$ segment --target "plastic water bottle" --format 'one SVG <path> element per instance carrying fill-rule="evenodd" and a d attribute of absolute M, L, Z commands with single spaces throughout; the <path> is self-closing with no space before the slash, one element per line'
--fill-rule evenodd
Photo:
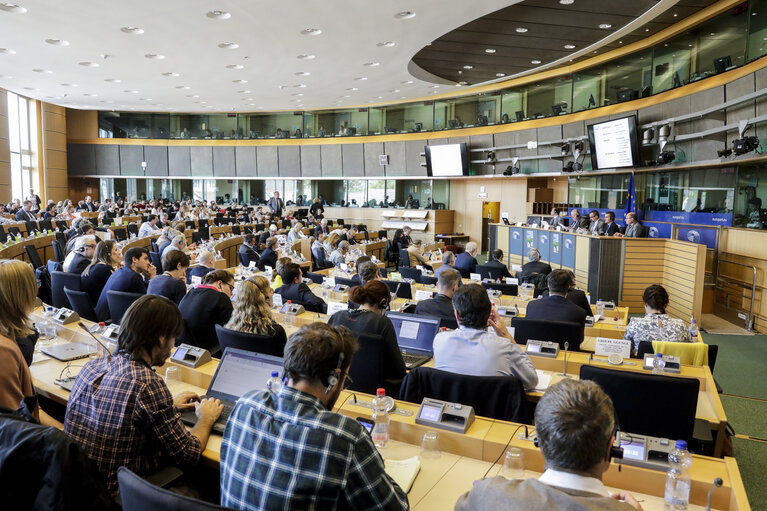
<path fill-rule="evenodd" d="M 284 321 L 285 325 L 292 326 L 294 323 L 294 317 L 290 313 L 286 312 L 282 315 L 284 316 Z M 286 302 L 286 306 L 287 305 L 291 304 L 292 302 L 293 301 L 289 300 Z"/>
<path fill-rule="evenodd" d="M 653 361 L 653 365 L 652 374 L 664 374 L 665 362 L 661 353 L 658 353 Z"/>
<path fill-rule="evenodd" d="M 604 317 L 604 313 L 605 309 L 604 301 L 600 299 L 598 299 L 596 306 L 596 314 L 600 316 L 600 317 Z"/>
<path fill-rule="evenodd" d="M 664 505 L 664 510 L 669 511 L 683 511 L 688 509 L 691 481 L 690 472 L 690 468 L 692 464 L 692 457 L 688 450 L 686 441 L 682 440 L 676 440 L 675 449 L 670 452 L 668 457 L 669 465 L 665 486 Z"/>
<path fill-rule="evenodd" d="M 270 377 L 267 381 L 267 389 L 274 394 L 278 393 L 282 386 L 282 381 L 279 377 L 279 373 L 276 371 L 272 371 Z"/>
<path fill-rule="evenodd" d="M 385 448 L 388 444 L 390 438 L 389 429 L 390 420 L 388 412 L 389 401 L 386 397 L 384 388 L 378 388 L 376 392 L 376 396 L 372 401 L 374 426 L 371 434 L 374 444 L 380 448 Z"/>
<path fill-rule="evenodd" d="M 47 307 L 47 308 L 44 314 L 44 318 L 40 333 L 41 335 L 49 341 L 55 341 L 57 334 L 56 324 L 53 319 L 55 312 L 53 307 Z"/>
<path fill-rule="evenodd" d="M 694 343 L 698 337 L 699 333 L 699 328 L 696 321 L 693 316 L 692 318 L 691 316 L 689 331 L 691 338 L 691 339 Z"/>

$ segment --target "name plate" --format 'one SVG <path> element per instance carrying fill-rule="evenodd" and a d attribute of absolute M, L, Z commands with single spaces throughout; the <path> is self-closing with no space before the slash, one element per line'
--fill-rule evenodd
<path fill-rule="evenodd" d="M 348 304 L 334 301 L 328 301 L 327 304 L 327 316 L 331 316 L 335 313 L 341 311 L 348 310 Z"/>
<path fill-rule="evenodd" d="M 416 302 L 417 301 L 425 300 L 433 298 L 434 293 L 432 291 L 422 290 L 416 290 L 415 295 Z"/>
<path fill-rule="evenodd" d="M 598 337 L 596 338 L 595 355 L 604 356 L 608 356 L 612 354 L 617 354 L 626 359 L 631 357 L 632 340 Z"/>
<path fill-rule="evenodd" d="M 194 286 L 198 286 L 202 284 L 202 277 L 198 276 L 192 276 L 190 280 L 192 285 Z"/>
<path fill-rule="evenodd" d="M 482 278 L 480 274 L 476 273 L 470 273 L 470 280 L 478 282 L 481 282 Z"/>
<path fill-rule="evenodd" d="M 281 307 L 283 303 L 282 297 L 281 294 L 275 293 L 273 295 L 273 305 L 276 307 Z"/>
<path fill-rule="evenodd" d="M 516 278 L 506 278 L 506 284 L 509 285 L 518 285 L 518 279 Z"/>

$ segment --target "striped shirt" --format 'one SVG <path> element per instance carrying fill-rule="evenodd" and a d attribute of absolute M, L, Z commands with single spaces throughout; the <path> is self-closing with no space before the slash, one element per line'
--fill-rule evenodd
<path fill-rule="evenodd" d="M 367 510 L 403 510 L 409 508 L 406 493 L 384 472 L 384 464 L 370 437 L 360 424 L 346 416 L 328 411 L 317 398 L 301 391 L 285 386 L 276 395 L 267 391 L 253 391 L 240 398 L 227 424 L 221 447 L 221 504 L 232 508 L 251 510 L 324 510 L 344 509 Z"/>

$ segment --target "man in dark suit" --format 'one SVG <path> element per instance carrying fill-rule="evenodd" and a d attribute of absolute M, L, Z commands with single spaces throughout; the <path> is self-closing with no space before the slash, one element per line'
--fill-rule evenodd
<path fill-rule="evenodd" d="M 615 215 L 613 211 L 609 211 L 605 213 L 605 229 L 604 236 L 614 236 L 615 234 L 620 232 L 620 228 L 615 222 Z"/>
<path fill-rule="evenodd" d="M 278 246 L 278 241 L 276 237 L 271 237 L 266 240 L 266 249 L 262 252 L 258 263 L 258 267 L 261 271 L 265 271 L 265 266 L 269 266 L 273 269 L 275 269 L 278 258 L 277 250 Z"/>
<path fill-rule="evenodd" d="M 582 308 L 586 312 L 587 316 L 594 316 L 586 294 L 584 291 L 575 288 L 575 280 L 574 276 L 570 270 L 566 270 L 571 272 L 571 286 L 566 295 L 567 300 Z M 549 296 L 549 291 L 545 290 L 542 295 L 544 298 Z"/>
<path fill-rule="evenodd" d="M 297 304 L 303 305 L 307 311 L 313 312 L 324 313 L 327 307 L 325 303 L 321 298 L 314 295 L 308 286 L 302 282 L 302 274 L 301 267 L 295 263 L 287 263 L 282 269 L 280 275 L 284 284 L 274 292 L 281 295 L 283 303 L 290 301 Z"/>
<path fill-rule="evenodd" d="M 275 224 L 270 224 L 267 230 L 260 234 L 259 242 L 265 245 L 269 237 L 277 237 L 278 228 Z"/>
<path fill-rule="evenodd" d="M 575 232 L 579 229 L 588 230 L 589 226 L 589 220 L 582 217 L 578 209 L 573 209 L 571 212 L 571 217 L 569 229 L 570 232 Z"/>
<path fill-rule="evenodd" d="M 276 218 L 281 218 L 284 207 L 284 202 L 280 197 L 280 193 L 276 190 L 273 197 L 269 199 L 267 205 Z"/>
<path fill-rule="evenodd" d="M 33 222 L 37 221 L 35 215 L 31 212 L 32 204 L 30 200 L 25 200 L 21 209 L 16 213 L 15 218 L 16 221 L 26 222 L 28 221 Z"/>
<path fill-rule="evenodd" d="M 530 319 L 535 319 L 570 322 L 579 324 L 581 327 L 585 326 L 586 311 L 565 298 L 573 283 L 572 271 L 566 270 L 554 270 L 549 275 L 547 280 L 550 296 L 528 302 L 525 318 Z"/>
<path fill-rule="evenodd" d="M 65 272 L 81 274 L 90 263 L 96 248 L 97 244 L 96 236 L 92 235 L 84 235 L 77 238 L 72 251 L 67 256 L 63 264 L 63 268 Z"/>
<path fill-rule="evenodd" d="M 647 237 L 647 232 L 638 220 L 636 213 L 631 212 L 626 214 L 625 218 L 626 226 L 620 230 L 620 233 L 615 234 L 616 237 L 627 237 L 640 238 Z"/>
<path fill-rule="evenodd" d="M 529 261 L 523 265 L 521 271 L 516 275 L 520 278 L 520 274 L 526 275 L 527 274 L 538 273 L 544 275 L 549 275 L 552 270 L 551 266 L 547 263 L 541 262 L 540 259 L 541 256 L 539 250 L 535 248 L 531 248 L 527 254 Z"/>
<path fill-rule="evenodd" d="M 323 234 L 327 236 L 329 234 L 330 230 L 327 224 L 329 224 L 328 223 L 327 219 L 322 219 L 320 222 L 319 226 L 317 226 L 314 230 L 314 234 L 315 238 L 319 237 L 319 234 Z"/>
<path fill-rule="evenodd" d="M 437 286 L 438 294 L 430 299 L 419 301 L 417 304 L 415 313 L 421 315 L 428 315 L 452 320 L 456 317 L 452 303 L 453 294 L 458 287 L 458 284 L 461 278 L 459 274 L 456 270 L 450 269 L 442 272 L 439 276 Z"/>
<path fill-rule="evenodd" d="M 599 236 L 604 235 L 605 229 L 605 222 L 601 219 L 598 210 L 592 210 L 589 214 L 589 220 L 590 220 L 588 229 L 590 234 Z"/>
<path fill-rule="evenodd" d="M 93 202 L 91 196 L 86 196 L 84 205 L 84 209 L 89 212 L 95 212 L 97 209 L 96 205 Z"/>
<path fill-rule="evenodd" d="M 259 257 L 255 250 L 255 248 L 257 241 L 256 236 L 252 234 L 245 235 L 243 244 L 239 247 L 238 251 L 240 254 L 244 254 L 248 263 L 259 260 Z"/>
<path fill-rule="evenodd" d="M 475 242 L 468 242 L 463 253 L 457 255 L 454 266 L 461 274 L 463 278 L 468 278 L 470 273 L 476 273 L 477 261 L 475 257 L 479 248 Z"/>
<path fill-rule="evenodd" d="M 95 310 L 99 320 L 104 321 L 111 317 L 107 296 L 108 291 L 119 291 L 142 294 L 146 293 L 148 281 L 156 276 L 156 268 L 151 264 L 148 253 L 145 248 L 134 247 L 127 250 L 124 256 L 124 266 L 114 271 L 107 281 L 99 297 Z"/>
<path fill-rule="evenodd" d="M 192 268 L 188 273 L 187 284 L 191 284 L 191 277 L 203 277 L 207 274 L 215 270 L 214 264 L 215 254 L 207 250 L 203 250 L 198 257 L 198 265 Z"/>
<path fill-rule="evenodd" d="M 493 268 L 497 268 L 501 270 L 501 278 L 510 278 L 512 277 L 506 265 L 502 261 L 504 255 L 502 249 L 496 249 L 491 252 L 490 256 L 490 260 L 484 265 Z"/>

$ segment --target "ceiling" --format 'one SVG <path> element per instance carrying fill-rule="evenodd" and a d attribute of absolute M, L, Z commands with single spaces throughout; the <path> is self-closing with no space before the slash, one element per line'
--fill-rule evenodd
<path fill-rule="evenodd" d="M 473 84 L 500 79 L 495 73 L 503 72 L 508 76 L 546 66 L 559 59 L 582 58 L 583 48 L 604 44 L 607 49 L 635 41 L 693 13 L 714 0 L 576 0 L 570 5 L 561 5 L 559 0 L 483 0 L 479 2 L 448 0 L 390 0 L 383 2 L 352 0 L 298 0 L 278 4 L 237 0 L 179 0 L 115 2 L 109 1 L 14 0 L 14 4 L 0 3 L 0 86 L 23 95 L 72 108 L 110 110 L 209 112 L 296 110 L 394 102 L 453 90 L 457 81 Z M 623 36 L 622 43 L 609 41 L 648 10 L 658 18 Z M 524 35 L 513 31 L 518 25 L 529 29 Z M 599 23 L 611 23 L 611 29 L 598 29 Z M 567 51 L 562 45 L 573 43 L 577 48 Z M 306 29 L 320 29 L 320 34 L 306 33 Z M 486 48 L 496 49 L 496 54 L 485 53 Z M 541 59 L 541 66 L 529 63 Z"/>

